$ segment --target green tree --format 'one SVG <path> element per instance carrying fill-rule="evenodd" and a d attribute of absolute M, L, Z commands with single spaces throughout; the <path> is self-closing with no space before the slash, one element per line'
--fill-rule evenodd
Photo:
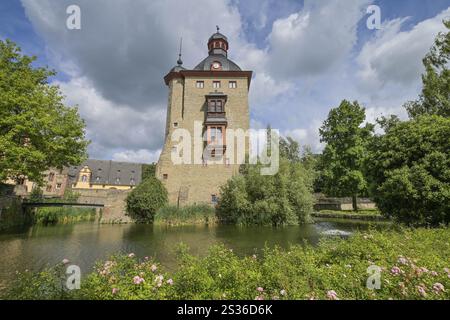
<path fill-rule="evenodd" d="M 134 189 L 127 197 L 126 202 L 127 215 L 137 222 L 140 223 L 149 223 L 153 222 L 156 212 L 165 205 L 168 203 L 168 196 L 167 191 L 161 181 L 154 177 L 152 177 L 145 180 Z"/>
<path fill-rule="evenodd" d="M 278 173 L 272 176 L 260 175 L 261 165 L 247 165 L 244 174 L 232 178 L 222 187 L 216 211 L 217 217 L 221 222 L 242 225 L 270 225 L 275 226 L 292 225 L 309 221 L 309 215 L 312 211 L 313 202 L 311 174 L 301 162 L 292 163 L 286 159 L 281 158 Z"/>
<path fill-rule="evenodd" d="M 329 113 L 328 117 L 320 129 L 321 141 L 326 143 L 326 145 L 321 160 L 323 170 L 321 180 L 325 193 L 332 196 L 351 196 L 353 200 L 353 209 L 357 211 L 357 196 L 365 192 L 367 188 L 367 183 L 363 173 L 363 164 L 367 153 L 366 146 L 372 134 L 374 126 L 371 124 L 362 125 L 365 120 L 365 109 L 360 106 L 356 101 L 353 103 L 343 100 L 338 108 L 332 109 Z"/>
<path fill-rule="evenodd" d="M 299 143 L 289 136 L 285 138 L 281 137 L 280 138 L 279 143 L 279 147 L 280 157 L 287 159 L 292 162 L 299 162 L 301 159 L 300 151 L 300 147 Z"/>
<path fill-rule="evenodd" d="M 142 167 L 142 181 L 143 181 L 149 178 L 155 177 L 156 168 L 156 164 L 154 163 L 150 164 L 143 164 Z"/>
<path fill-rule="evenodd" d="M 426 114 L 434 114 L 446 117 L 450 117 L 450 72 L 449 68 L 450 62 L 450 32 L 445 33 L 440 33 L 437 37 L 434 45 L 423 60 L 425 68 L 425 74 L 422 76 L 423 88 L 418 100 L 409 102 L 404 105 L 408 113 L 411 118 Z M 443 23 L 450 31 L 450 20 L 448 20 Z"/>
<path fill-rule="evenodd" d="M 10 178 L 17 180 L 24 177 L 38 183 L 42 183 L 42 172 L 51 167 L 61 168 L 65 166 L 78 165 L 86 156 L 86 150 L 88 143 L 85 139 L 85 125 L 76 108 L 66 107 L 63 103 L 64 98 L 58 87 L 49 84 L 49 77 L 54 76 L 54 72 L 46 68 L 37 68 L 32 65 L 36 58 L 22 55 L 19 46 L 8 40 L 0 41 L 0 181 Z"/>
<path fill-rule="evenodd" d="M 450 119 L 434 115 L 430 116 L 419 116 L 410 121 L 402 122 L 389 126 L 384 135 L 376 136 L 369 148 L 369 155 L 366 163 L 371 192 L 378 207 L 384 215 L 391 217 L 408 224 L 433 225 L 450 222 Z"/>

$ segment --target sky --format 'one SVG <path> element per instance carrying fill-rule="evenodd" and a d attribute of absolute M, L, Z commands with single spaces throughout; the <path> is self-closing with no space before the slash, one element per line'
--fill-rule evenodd
<path fill-rule="evenodd" d="M 450 17 L 450 0 L 181 0 L 1 0 L 0 5 L 0 39 L 10 38 L 21 47 L 24 54 L 37 56 L 36 65 L 49 67 L 58 73 L 50 82 L 60 87 L 68 105 L 77 106 L 86 123 L 86 133 L 91 142 L 88 150 L 90 158 L 147 163 L 157 161 L 164 139 L 168 89 L 162 79 L 176 63 L 180 38 L 183 38 L 183 67 L 194 68 L 207 54 L 207 40 L 216 30 L 216 24 L 229 40 L 229 57 L 243 69 L 254 71 L 249 96 L 251 127 L 255 129 L 264 128 L 269 124 L 286 136 L 291 136 L 302 145 L 310 145 L 314 152 L 322 151 L 318 129 L 326 118 L 331 108 L 336 108 L 343 99 L 359 101 L 366 109 L 367 121 L 372 122 L 380 116 L 394 114 L 404 119 L 407 115 L 402 105 L 407 101 L 416 99 L 421 90 L 422 59 L 432 46 L 435 36 L 444 29 L 442 20 Z M 81 10 L 81 30 L 69 30 L 66 26 L 67 15 L 66 10 L 69 5 L 78 5 Z M 367 10 L 373 4 L 380 9 L 381 25 L 376 29 L 366 27 L 371 15 Z"/>

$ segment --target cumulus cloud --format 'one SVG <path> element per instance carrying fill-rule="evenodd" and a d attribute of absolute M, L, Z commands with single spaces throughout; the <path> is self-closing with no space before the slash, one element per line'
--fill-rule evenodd
<path fill-rule="evenodd" d="M 414 26 L 411 30 L 401 32 L 401 28 L 408 18 L 400 18 L 385 22 L 374 38 L 366 42 L 363 47 L 357 58 L 357 62 L 360 67 L 358 74 L 360 89 L 371 92 L 382 89 L 388 84 L 407 86 L 416 86 L 420 80 L 420 76 L 423 71 L 422 59 L 429 50 L 433 43 L 435 37 L 440 31 L 444 31 L 443 19 L 450 16 L 450 7 L 433 18 L 425 20 Z"/>
<path fill-rule="evenodd" d="M 293 78 L 306 75 L 316 75 L 327 71 L 341 62 L 348 56 L 357 40 L 357 23 L 365 13 L 367 6 L 371 1 L 365 0 L 348 0 L 344 1 L 336 0 L 321 1 L 305 0 L 304 8 L 300 11 L 275 21 L 268 39 L 270 44 L 269 68 L 272 74 L 279 77 L 288 77 Z"/>
<path fill-rule="evenodd" d="M 144 163 L 150 163 L 157 162 L 160 154 L 161 153 L 161 149 L 154 151 L 150 151 L 143 149 L 136 151 L 131 151 L 131 150 L 120 152 L 114 153 L 112 159 L 115 161 L 129 162 Z"/>

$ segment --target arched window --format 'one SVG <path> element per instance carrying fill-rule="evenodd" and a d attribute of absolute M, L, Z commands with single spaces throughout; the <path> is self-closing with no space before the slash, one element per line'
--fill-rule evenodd
<path fill-rule="evenodd" d="M 87 182 L 87 176 L 86 175 L 82 175 L 81 180 L 83 182 Z"/>

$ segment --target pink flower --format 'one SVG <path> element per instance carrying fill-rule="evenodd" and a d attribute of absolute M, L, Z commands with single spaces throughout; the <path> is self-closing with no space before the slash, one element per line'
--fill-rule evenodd
<path fill-rule="evenodd" d="M 135 254 L 133 253 L 131 253 L 127 256 L 130 258 L 134 258 L 135 256 Z"/>
<path fill-rule="evenodd" d="M 68 264 L 70 261 L 67 259 L 63 259 L 62 262 L 64 264 Z"/>
<path fill-rule="evenodd" d="M 417 285 L 417 288 L 419 292 L 420 295 L 424 297 L 426 296 L 426 289 L 423 285 L 419 285 L 418 287 Z"/>
<path fill-rule="evenodd" d="M 118 289 L 117 288 L 113 288 L 112 291 L 112 293 L 113 295 L 117 293 L 118 291 Z"/>
<path fill-rule="evenodd" d="M 265 290 L 261 287 L 257 287 L 259 288 L 255 289 L 259 292 L 263 292 Z"/>
<path fill-rule="evenodd" d="M 260 295 L 256 297 L 255 300 L 264 300 L 264 297 Z"/>
<path fill-rule="evenodd" d="M 337 296 L 337 293 L 333 290 L 331 290 L 327 292 L 327 298 L 330 300 L 339 300 Z"/>
<path fill-rule="evenodd" d="M 167 282 L 169 285 L 173 285 L 173 279 L 168 279 Z"/>
<path fill-rule="evenodd" d="M 286 294 L 286 290 L 282 289 L 281 291 L 280 289 L 280 295 L 285 296 Z"/>
<path fill-rule="evenodd" d="M 153 264 L 151 267 L 151 271 L 154 272 L 157 270 L 157 266 Z"/>
<path fill-rule="evenodd" d="M 400 275 L 398 274 L 402 273 L 402 271 L 399 267 L 395 266 L 391 269 L 391 273 L 394 275 Z"/>
<path fill-rule="evenodd" d="M 438 273 L 436 271 L 432 271 L 429 273 L 433 276 L 438 276 Z"/>
<path fill-rule="evenodd" d="M 401 256 L 398 258 L 398 263 L 404 265 L 408 265 L 409 262 L 408 259 L 405 258 Z"/>
<path fill-rule="evenodd" d="M 421 266 L 420 271 L 424 273 L 428 273 L 429 271 L 427 268 L 423 267 L 422 268 Z"/>
<path fill-rule="evenodd" d="M 147 256 L 143 258 L 146 260 L 149 260 L 149 257 Z"/>
<path fill-rule="evenodd" d="M 145 280 L 139 276 L 135 276 L 133 279 L 133 283 L 137 285 L 142 284 L 140 283 L 145 282 Z"/>
<path fill-rule="evenodd" d="M 445 291 L 445 290 L 444 286 L 440 283 L 435 283 L 433 286 L 433 290 L 436 294 L 440 294 L 440 293 Z"/>

